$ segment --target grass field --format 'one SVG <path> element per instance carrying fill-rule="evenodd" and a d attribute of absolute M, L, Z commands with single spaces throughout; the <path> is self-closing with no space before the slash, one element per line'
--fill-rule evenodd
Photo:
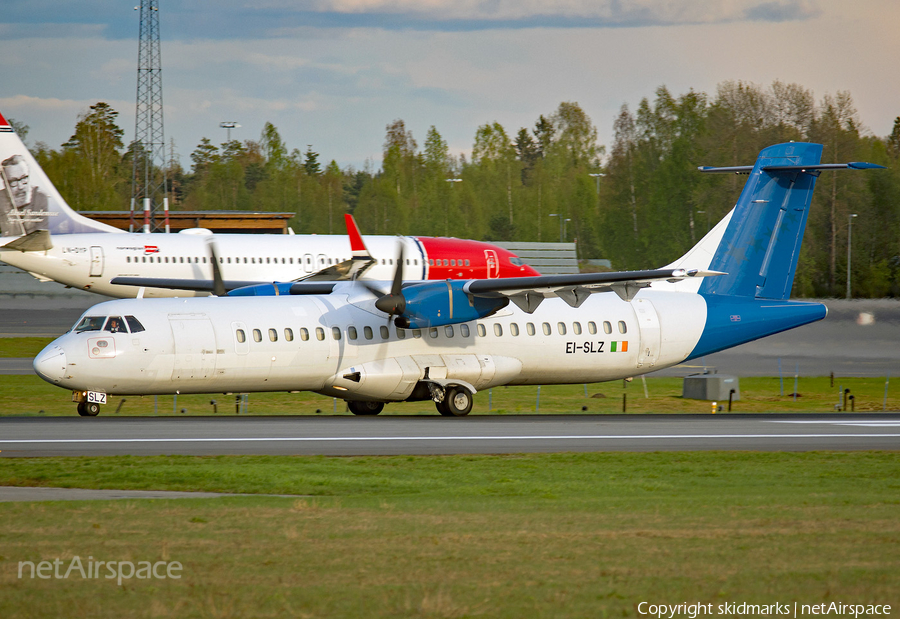
<path fill-rule="evenodd" d="M 473 414 L 519 414 L 535 412 L 546 413 L 622 413 L 623 395 L 627 395 L 627 413 L 711 413 L 711 402 L 681 398 L 682 380 L 678 378 L 646 378 L 647 398 L 641 378 L 629 383 L 618 381 L 598 384 L 541 386 L 539 404 L 537 387 L 501 387 L 476 394 Z M 740 378 L 741 400 L 733 404 L 733 412 L 834 412 L 841 387 L 850 389 L 855 398 L 855 411 L 882 411 L 884 403 L 885 380 L 877 378 L 836 378 L 832 388 L 829 378 L 800 378 L 798 384 L 799 398 L 793 399 L 793 378 L 784 380 L 784 397 L 778 378 Z M 47 383 L 35 376 L 12 376 L 0 376 L 0 416 L 17 415 L 76 415 L 75 406 L 71 401 L 71 393 Z M 100 415 L 212 415 L 236 415 L 235 397 L 221 394 L 147 397 L 113 397 Z M 343 402 L 309 393 L 280 393 L 250 393 L 246 410 L 251 414 L 279 415 L 348 413 Z M 431 402 L 389 403 L 382 414 L 438 414 Z M 887 410 L 900 410 L 900 380 L 895 380 L 888 390 Z M 720 403 L 727 414 L 727 401 Z M 215 408 L 209 403 L 216 400 Z"/>
<path fill-rule="evenodd" d="M 876 603 L 897 605 L 900 566 L 900 461 L 895 453 L 681 453 L 434 457 L 133 457 L 0 460 L 0 484 L 121 488 L 186 489 L 303 496 L 0 504 L 0 611 L 3 617 L 91 616 L 316 617 L 635 617 L 639 602 L 668 603 Z M 18 561 L 63 560 L 66 564 L 75 556 L 108 561 L 179 561 L 183 566 L 182 579 L 117 581 L 105 579 L 18 579 Z"/>

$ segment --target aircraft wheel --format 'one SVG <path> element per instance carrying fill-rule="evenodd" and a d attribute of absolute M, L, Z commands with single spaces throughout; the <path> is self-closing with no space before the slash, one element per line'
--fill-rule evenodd
<path fill-rule="evenodd" d="M 377 415 L 384 409 L 384 403 L 380 402 L 364 401 L 347 401 L 348 407 L 353 414 L 370 416 Z"/>
<path fill-rule="evenodd" d="M 468 415 L 472 408 L 473 404 L 473 396 L 465 387 L 453 387 L 448 390 L 445 400 L 445 405 L 451 416 L 463 416 Z"/>
<path fill-rule="evenodd" d="M 449 392 L 441 402 L 435 402 L 436 408 L 440 415 L 445 416 L 454 416 L 454 414 L 449 410 L 448 405 L 448 400 Z"/>
<path fill-rule="evenodd" d="M 97 416 L 100 411 L 100 405 L 96 403 L 80 402 L 77 405 L 77 411 L 80 416 Z"/>

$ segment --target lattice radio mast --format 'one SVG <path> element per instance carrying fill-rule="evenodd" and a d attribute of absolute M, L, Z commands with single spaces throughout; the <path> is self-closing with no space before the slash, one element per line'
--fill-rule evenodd
<path fill-rule="evenodd" d="M 168 190 L 165 169 L 166 164 L 164 132 L 161 63 L 158 9 L 158 0 L 140 0 L 140 5 L 135 8 L 140 14 L 135 125 L 135 140 L 133 146 L 133 164 L 130 232 L 135 230 L 135 205 L 142 205 L 144 214 L 143 231 L 149 232 L 159 229 L 159 210 L 163 211 L 165 232 L 169 232 L 168 203 Z"/>

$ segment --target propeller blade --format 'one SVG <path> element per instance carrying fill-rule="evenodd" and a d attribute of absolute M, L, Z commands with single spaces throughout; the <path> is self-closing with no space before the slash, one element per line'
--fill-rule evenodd
<path fill-rule="evenodd" d="M 208 245 L 212 265 L 213 287 L 213 296 L 226 296 L 226 291 L 223 279 L 219 265 L 218 257 L 215 248 L 214 242 L 210 238 Z"/>
<path fill-rule="evenodd" d="M 390 294 L 380 296 L 375 303 L 375 307 L 381 311 L 391 316 L 403 314 L 406 308 L 406 300 L 402 292 L 403 274 L 404 250 L 403 241 L 401 238 L 397 261 L 391 288 Z"/>
<path fill-rule="evenodd" d="M 400 243 L 396 268 L 391 289 L 391 295 L 394 296 L 401 295 L 403 276 L 402 270 L 404 258 L 404 244 L 402 239 L 399 239 Z"/>

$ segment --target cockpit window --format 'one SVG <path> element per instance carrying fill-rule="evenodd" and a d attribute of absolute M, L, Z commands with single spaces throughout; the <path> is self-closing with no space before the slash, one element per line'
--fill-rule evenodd
<path fill-rule="evenodd" d="M 125 316 L 127 323 L 131 333 L 136 333 L 141 332 L 146 330 L 141 323 L 134 316 Z"/>
<path fill-rule="evenodd" d="M 74 330 L 78 333 L 86 331 L 97 331 L 101 330 L 106 319 L 106 316 L 85 316 L 76 326 Z"/>
<path fill-rule="evenodd" d="M 510 263 L 516 266 L 522 266 L 524 263 L 522 259 L 518 257 L 514 256 L 509 259 Z"/>
<path fill-rule="evenodd" d="M 122 318 L 117 316 L 113 316 L 108 319 L 105 326 L 104 330 L 113 333 L 127 333 L 127 329 L 124 322 Z"/>

